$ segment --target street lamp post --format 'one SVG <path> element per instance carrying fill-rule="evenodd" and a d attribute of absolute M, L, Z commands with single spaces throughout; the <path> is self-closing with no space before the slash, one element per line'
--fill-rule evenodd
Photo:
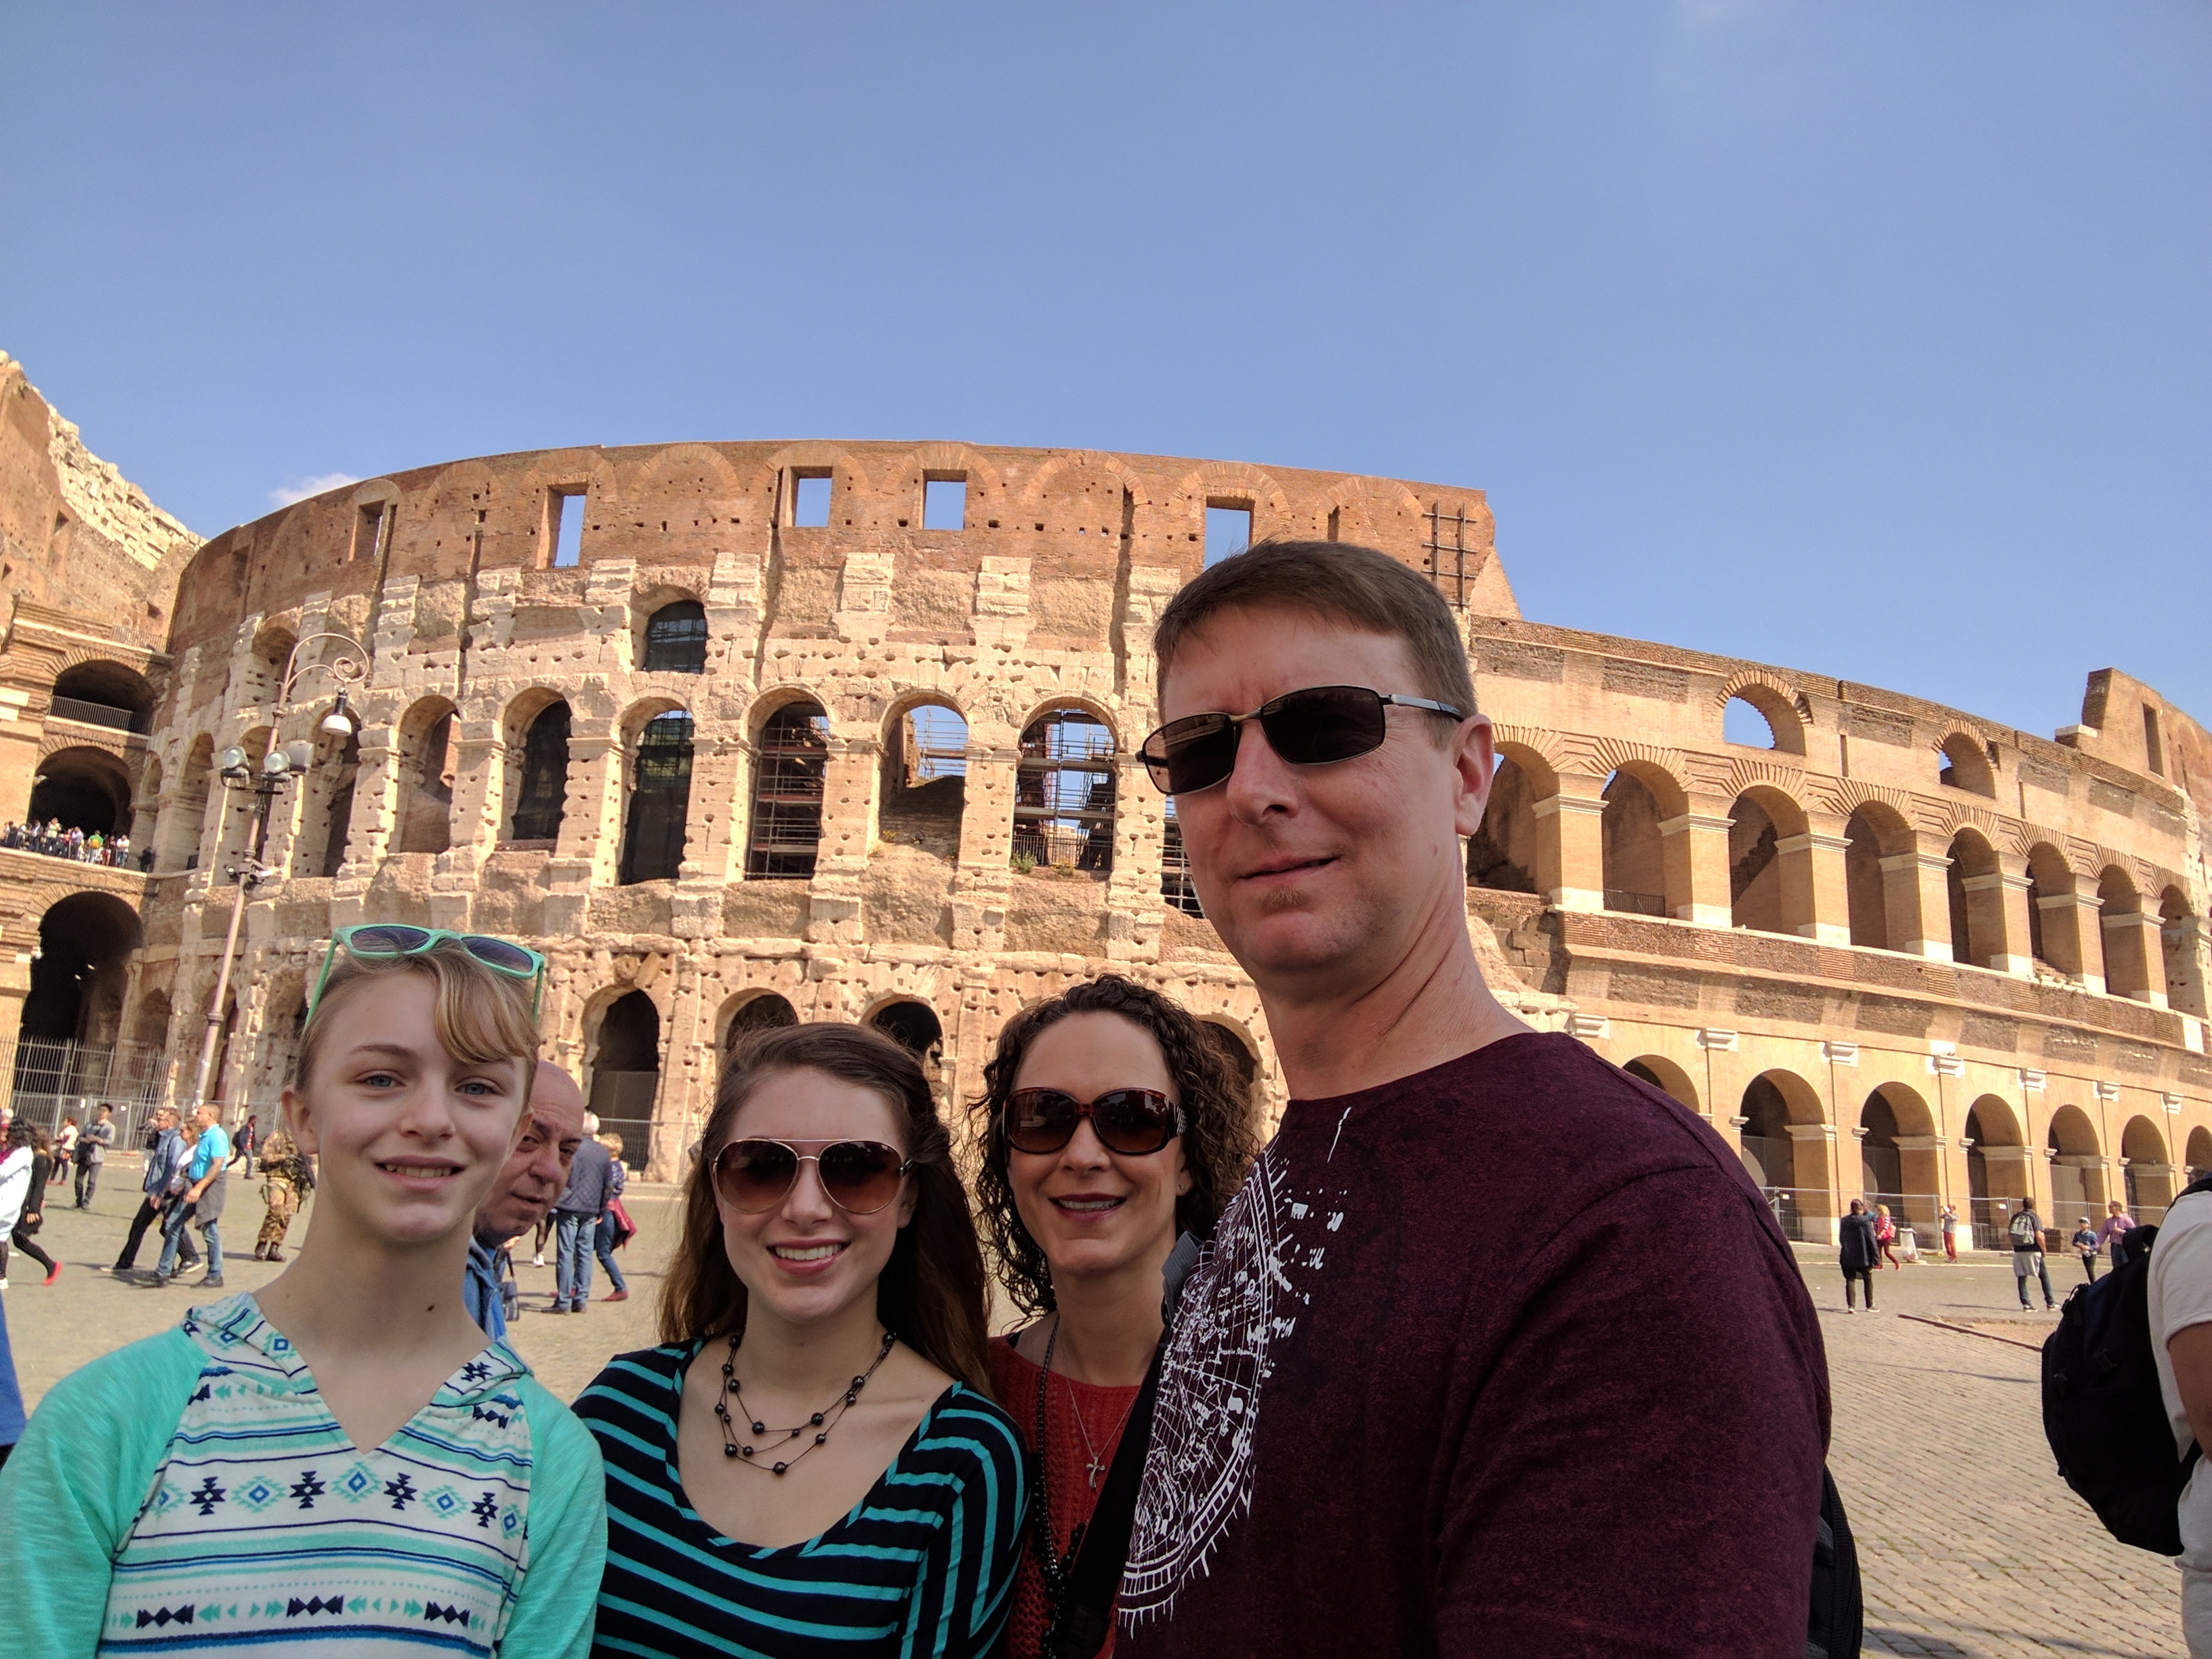
<path fill-rule="evenodd" d="M 243 865 L 232 870 L 237 887 L 216 984 L 210 1002 L 191 1099 L 193 1112 L 206 1103 L 212 1066 L 224 1023 L 223 1012 L 248 888 L 273 874 L 261 863 L 271 807 L 283 786 L 313 764 L 313 747 L 307 741 L 297 740 L 281 748 L 272 747 L 256 769 L 243 749 L 234 745 L 222 756 L 221 775 L 226 787 L 249 789 L 254 798 L 249 850 Z M 276 700 L 281 716 L 301 672 L 300 651 L 311 643 L 335 639 L 345 647 L 328 662 L 306 666 L 325 668 L 342 682 L 332 707 L 318 726 L 321 734 L 351 737 L 356 726 L 349 710 L 346 683 L 360 678 L 366 672 L 367 650 L 349 635 L 325 631 L 298 641 L 289 655 Z"/>

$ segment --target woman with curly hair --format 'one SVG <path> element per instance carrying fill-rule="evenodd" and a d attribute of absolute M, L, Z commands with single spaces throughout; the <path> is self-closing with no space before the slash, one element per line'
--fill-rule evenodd
<path fill-rule="evenodd" d="M 1106 975 L 1026 1010 L 1006 1024 L 987 1069 L 977 1194 L 1005 1289 L 1033 1321 L 988 1348 L 994 1390 L 1019 1425 L 1040 1479 L 1007 1634 L 1009 1658 L 1102 1653 L 1110 1649 L 1111 1605 L 1088 1590 L 1119 1581 L 1120 1562 L 1086 1556 L 1084 1542 L 1132 1419 L 1149 1419 L 1139 1401 L 1163 1334 L 1163 1271 L 1181 1233 L 1206 1237 L 1244 1177 L 1255 1148 L 1249 1100 L 1214 1040 L 1178 1003 L 1127 980 Z M 1126 1516 L 1119 1531 L 1103 1525 L 1090 1548 L 1126 1555 Z M 1133 1469 L 1144 1447 L 1132 1442 Z"/>

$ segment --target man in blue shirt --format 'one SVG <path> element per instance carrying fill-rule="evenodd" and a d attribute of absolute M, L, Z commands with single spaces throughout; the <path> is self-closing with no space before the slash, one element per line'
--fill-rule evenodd
<path fill-rule="evenodd" d="M 193 1115 L 200 1132 L 185 1172 L 186 1186 L 180 1200 L 165 1224 L 165 1242 L 154 1278 L 156 1288 L 167 1285 L 176 1269 L 187 1223 L 197 1220 L 206 1248 L 208 1272 L 192 1288 L 222 1288 L 223 1263 L 218 1224 L 225 1197 L 227 1166 L 231 1156 L 231 1143 L 220 1124 L 218 1109 L 213 1105 L 202 1105 Z"/>
<path fill-rule="evenodd" d="M 160 1217 L 172 1177 L 179 1172 L 188 1151 L 178 1127 L 179 1115 L 173 1107 L 161 1106 L 153 1115 L 155 1136 L 147 1153 L 141 1206 L 132 1221 L 125 1243 L 110 1271 L 118 1275 L 131 1272 L 147 1229 Z M 198 1257 L 188 1237 L 184 1242 L 185 1266 L 195 1265 Z"/>
<path fill-rule="evenodd" d="M 565 1189 L 573 1160 L 584 1136 L 585 1101 L 576 1083 L 568 1073 L 550 1062 L 539 1062 L 528 1104 L 529 1125 L 477 1213 L 464 1285 L 465 1308 L 489 1337 L 497 1340 L 506 1334 L 506 1316 L 497 1263 L 498 1251 L 543 1219 Z"/>

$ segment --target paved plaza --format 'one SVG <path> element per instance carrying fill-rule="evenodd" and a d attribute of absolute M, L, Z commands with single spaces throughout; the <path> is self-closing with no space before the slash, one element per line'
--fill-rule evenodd
<path fill-rule="evenodd" d="M 2177 1571 L 2167 1562 L 2115 1543 L 2056 1477 L 2040 1431 L 2036 1345 L 2054 1321 L 2040 1310 L 2021 1316 L 2008 1267 L 1988 1257 L 1970 1266 L 1917 1266 L 1879 1275 L 1880 1311 L 1846 1317 L 1832 1253 L 1805 1251 L 1805 1265 L 1827 1343 L 1835 1404 L 1832 1463 L 1863 1553 L 1869 1652 L 1999 1659 L 2020 1656 L 2180 1656 Z M 35 1266 L 17 1257 L 5 1305 L 23 1387 L 31 1404 L 66 1372 L 106 1351 L 168 1326 L 196 1299 L 184 1283 L 157 1292 L 94 1271 L 112 1261 L 136 1200 L 136 1166 L 119 1161 L 92 1212 L 52 1209 L 42 1238 L 65 1268 L 53 1289 L 41 1287 Z M 678 1214 L 667 1189 L 634 1186 L 629 1203 L 642 1231 L 621 1256 L 634 1288 L 629 1303 L 607 1304 L 605 1278 L 595 1278 L 592 1310 L 582 1316 L 548 1315 L 554 1273 L 520 1264 L 526 1310 L 512 1332 L 515 1345 L 556 1395 L 572 1399 L 613 1352 L 651 1343 L 658 1271 Z M 252 1290 L 280 1271 L 250 1260 L 262 1209 L 257 1188 L 234 1176 L 226 1235 L 234 1243 L 227 1287 Z M 2053 1282 L 2061 1297 L 2081 1277 L 2077 1264 L 2052 1261 Z M 155 1240 L 139 1260 L 150 1267 Z"/>

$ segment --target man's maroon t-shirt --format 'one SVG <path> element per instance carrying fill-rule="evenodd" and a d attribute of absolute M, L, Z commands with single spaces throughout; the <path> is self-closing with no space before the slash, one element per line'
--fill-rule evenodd
<path fill-rule="evenodd" d="M 1802 1655 L 1827 1421 L 1826 1370 L 1816 1318 L 1786 1243 L 1740 1161 L 1697 1115 L 1558 1034 L 1504 1038 L 1441 1067 L 1346 1097 L 1294 1102 L 1185 1288 L 1161 1385 L 1123 1592 L 1122 1657 L 1265 1656 Z"/>

